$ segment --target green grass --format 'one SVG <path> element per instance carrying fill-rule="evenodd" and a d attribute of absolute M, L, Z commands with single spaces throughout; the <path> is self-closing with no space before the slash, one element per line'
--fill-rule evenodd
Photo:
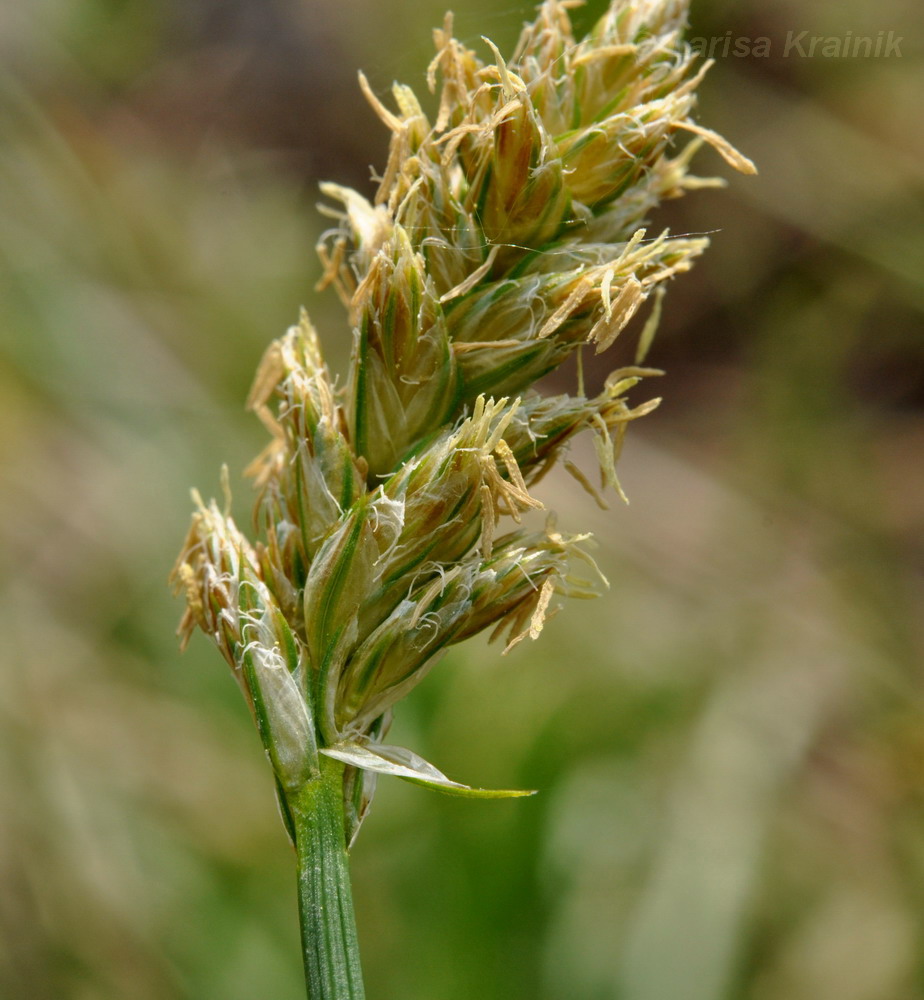
<path fill-rule="evenodd" d="M 677 233 L 721 229 L 693 275 L 675 281 L 649 361 L 669 367 L 662 410 L 630 431 L 620 472 L 632 506 L 599 513 L 566 476 L 551 484 L 563 529 L 593 525 L 612 590 L 595 602 L 577 602 L 504 660 L 479 645 L 454 651 L 400 710 L 393 734 L 455 777 L 481 786 L 540 788 L 534 799 L 488 804 L 447 799 L 385 779 L 353 859 L 356 905 L 370 1000 L 605 1000 L 909 1000 L 924 993 L 924 826 L 921 653 L 922 401 L 922 137 L 915 124 L 923 71 L 909 24 L 907 53 L 895 61 L 720 60 L 703 93 L 704 118 L 759 163 L 760 176 L 667 208 L 660 219 Z M 189 485 L 217 493 L 216 457 L 228 458 L 242 524 L 250 496 L 239 476 L 265 436 L 242 404 L 261 350 L 307 305 L 336 363 L 349 347 L 338 304 L 314 294 L 315 183 L 302 166 L 357 141 L 285 116 L 285 86 L 247 119 L 228 28 L 201 29 L 135 2 L 113 20 L 108 3 L 51 1 L 0 28 L 0 51 L 11 53 L 0 81 L 0 501 L 4 566 L 0 622 L 0 995 L 11 1000 L 295 1000 L 302 995 L 291 853 L 273 806 L 272 779 L 228 671 L 200 636 L 180 658 L 172 635 L 180 610 L 164 583 L 187 521 Z M 363 107 L 353 71 L 362 64 L 379 91 L 396 76 L 418 83 L 425 54 L 401 45 L 426 33 L 388 4 L 325 9 L 318 16 L 342 50 L 323 101 L 344 129 L 364 121 L 365 162 L 383 163 L 385 138 Z M 903 5 L 887 0 L 875 8 L 826 4 L 790 25 L 781 9 L 694 3 L 693 34 L 902 29 Z M 236 114 L 195 109 L 206 83 L 190 53 L 213 43 Z M 527 9 L 482 24 L 473 9 L 458 11 L 461 34 L 511 36 Z M 295 39 L 308 38 L 304 12 L 280 6 Z M 272 63 L 253 39 L 242 79 Z M 356 159 L 325 163 L 330 180 L 355 178 Z M 294 59 L 293 93 L 311 92 L 307 64 Z"/>

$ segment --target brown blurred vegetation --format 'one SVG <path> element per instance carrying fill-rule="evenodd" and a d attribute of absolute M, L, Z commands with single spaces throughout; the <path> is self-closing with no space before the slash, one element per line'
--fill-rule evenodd
<path fill-rule="evenodd" d="M 708 256 L 672 288 L 651 360 L 669 370 L 655 388 L 665 404 L 632 430 L 620 472 L 633 504 L 601 512 L 567 479 L 550 481 L 544 496 L 570 530 L 594 529 L 612 590 L 595 602 L 567 607 L 536 643 L 502 660 L 494 647 L 459 649 L 402 708 L 394 734 L 460 780 L 540 788 L 529 803 L 466 804 L 385 782 L 355 852 L 356 894 L 370 999 L 911 1000 L 924 994 L 924 700 L 921 605 L 924 570 L 924 168 L 922 23 L 911 2 L 793 4 L 694 0 L 690 36 L 770 36 L 770 58 L 719 58 L 702 91 L 700 115 L 758 162 L 761 173 L 665 206 L 653 222 L 679 232 L 715 232 Z M 11 1000 L 287 1000 L 302 995 L 291 861 L 256 737 L 225 667 L 203 641 L 179 658 L 172 633 L 179 613 L 164 584 L 188 517 L 190 485 L 215 493 L 220 462 L 228 461 L 242 524 L 250 501 L 240 472 L 262 445 L 262 431 L 241 405 L 261 349 L 307 305 L 337 366 L 350 338 L 338 303 L 314 292 L 317 180 L 332 179 L 371 192 L 369 165 L 383 164 L 387 137 L 355 86 L 359 66 L 383 95 L 394 78 L 422 88 L 431 28 L 442 20 L 442 3 L 347 0 L 41 0 L 0 10 L 0 484 L 3 664 L 0 676 L 0 995 Z M 900 58 L 783 58 L 787 31 L 904 35 Z M 473 1 L 457 9 L 456 32 L 475 46 L 484 34 L 509 47 L 530 8 Z M 729 173 L 716 156 L 703 152 L 700 172 Z M 601 2 L 574 15 L 587 26 Z"/>

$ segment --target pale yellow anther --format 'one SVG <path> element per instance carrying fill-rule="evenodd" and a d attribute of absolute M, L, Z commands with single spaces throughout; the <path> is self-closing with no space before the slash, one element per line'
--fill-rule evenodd
<path fill-rule="evenodd" d="M 482 517 L 481 550 L 483 558 L 487 560 L 491 557 L 496 524 L 496 516 L 492 491 L 489 485 L 485 484 L 480 487 L 482 503 Z"/>
<path fill-rule="evenodd" d="M 714 131 L 689 121 L 677 121 L 674 127 L 691 132 L 701 137 L 715 149 L 727 163 L 740 172 L 746 174 L 757 174 L 757 169 L 754 163 L 747 157 L 742 154 L 723 137 Z"/>
<path fill-rule="evenodd" d="M 358 75 L 361 89 L 368 102 L 378 116 L 389 129 L 396 133 L 404 129 L 405 125 L 403 121 L 388 110 L 375 94 L 364 74 L 360 71 Z"/>

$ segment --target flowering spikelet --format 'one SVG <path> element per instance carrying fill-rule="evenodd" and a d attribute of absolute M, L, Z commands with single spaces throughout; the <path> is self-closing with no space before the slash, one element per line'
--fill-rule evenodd
<path fill-rule="evenodd" d="M 575 39 L 568 14 L 575 0 L 544 0 L 508 61 L 486 40 L 487 61 L 453 37 L 451 14 L 434 34 L 436 52 L 427 79 L 440 104 L 431 123 L 411 89 L 396 84 L 388 107 L 361 76 L 361 87 L 391 134 L 390 154 L 374 202 L 336 185 L 323 185 L 339 224 L 319 244 L 325 283 L 335 286 L 349 312 L 355 336 L 348 378 L 339 388 L 323 363 L 317 336 L 306 316 L 266 352 L 249 401 L 273 437 L 251 470 L 258 486 L 252 545 L 216 506 L 200 504 L 173 576 L 188 605 L 180 628 L 185 638 L 197 625 L 214 639 L 246 691 L 282 795 L 317 772 L 318 752 L 345 763 L 347 834 L 352 839 L 368 806 L 376 773 L 389 773 L 457 794 L 495 795 L 453 782 L 410 751 L 383 744 L 395 703 L 417 684 L 447 647 L 488 628 L 506 636 L 507 647 L 539 634 L 557 595 L 591 596 L 600 577 L 579 536 L 563 536 L 550 517 L 545 531 L 501 530 L 504 520 L 543 506 L 531 491 L 577 433 L 591 431 L 601 471 L 601 491 L 569 461 L 564 466 L 603 503 L 602 487 L 621 492 L 614 468 L 627 424 L 657 406 L 657 399 L 631 407 L 625 393 L 654 370 L 640 367 L 657 322 L 666 283 L 689 268 L 708 241 L 646 231 L 646 216 L 660 201 L 715 182 L 688 174 L 696 148 L 711 144 L 732 167 L 752 173 L 754 166 L 723 139 L 694 121 L 695 90 L 705 71 L 681 38 L 688 6 L 684 0 L 616 0 L 586 38 Z M 613 372 L 599 395 L 540 396 L 533 384 L 584 345 L 607 350 L 654 292 L 654 305 L 639 337 L 636 366 Z"/>

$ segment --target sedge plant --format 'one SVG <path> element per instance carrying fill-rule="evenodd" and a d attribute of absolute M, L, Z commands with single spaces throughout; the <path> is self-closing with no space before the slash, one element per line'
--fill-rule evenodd
<path fill-rule="evenodd" d="M 305 971 L 309 1000 L 357 1000 L 363 993 L 348 868 L 348 851 L 368 810 L 378 775 L 391 775 L 451 794 L 486 798 L 530 794 L 472 788 L 450 779 L 411 750 L 386 742 L 394 708 L 452 645 L 488 629 L 510 647 L 538 636 L 561 596 L 593 596 L 600 582 L 583 533 L 566 534 L 549 515 L 542 529 L 524 527 L 523 513 L 544 508 L 535 487 L 559 460 L 596 495 L 599 489 L 565 457 L 570 441 L 583 430 L 592 435 L 603 487 L 622 495 L 615 466 L 627 425 L 657 406 L 656 398 L 633 405 L 626 396 L 640 380 L 659 373 L 643 365 L 667 285 L 705 249 L 707 239 L 648 232 L 645 218 L 661 201 L 718 181 L 689 174 L 690 159 L 705 142 L 741 172 L 754 172 L 752 163 L 693 118 L 697 86 L 706 71 L 683 41 L 686 0 L 615 0 L 585 38 L 575 38 L 568 12 L 579 0 L 544 0 L 507 61 L 487 39 L 483 58 L 453 36 L 451 14 L 434 34 L 436 53 L 426 77 L 439 105 L 432 121 L 408 86 L 395 85 L 387 105 L 360 75 L 360 86 L 391 134 L 390 154 L 374 200 L 332 183 L 322 187 L 338 223 L 319 244 L 324 283 L 336 288 L 348 313 L 354 343 L 347 377 L 339 382 L 325 366 L 317 333 L 306 315 L 267 350 L 248 400 L 271 439 L 250 470 L 258 487 L 251 538 L 240 531 L 225 508 L 199 500 L 173 576 L 187 603 L 180 630 L 184 643 L 198 626 L 219 646 L 249 704 L 273 773 L 283 821 L 295 848 Z M 649 299 L 633 365 L 612 372 L 599 393 L 542 394 L 536 382 L 585 348 L 604 352 Z"/>

